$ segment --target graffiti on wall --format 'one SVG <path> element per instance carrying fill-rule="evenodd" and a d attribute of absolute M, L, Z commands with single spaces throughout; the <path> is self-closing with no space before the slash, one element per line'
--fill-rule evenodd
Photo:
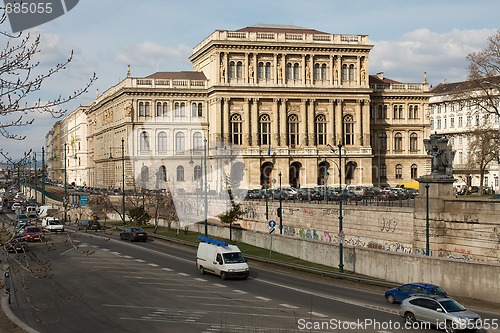
<path fill-rule="evenodd" d="M 389 232 L 394 233 L 396 230 L 397 225 L 397 221 L 392 219 L 386 218 L 382 216 L 379 216 L 378 220 L 379 226 L 381 231 L 385 232 Z"/>

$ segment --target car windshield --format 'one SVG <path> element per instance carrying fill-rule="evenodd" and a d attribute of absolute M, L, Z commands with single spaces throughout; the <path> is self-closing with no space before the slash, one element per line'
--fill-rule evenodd
<path fill-rule="evenodd" d="M 131 232 L 137 232 L 142 233 L 145 231 L 141 228 L 131 228 Z"/>
<path fill-rule="evenodd" d="M 52 225 L 58 225 L 62 224 L 58 221 L 60 220 L 53 220 L 49 221 L 49 224 Z"/>
<path fill-rule="evenodd" d="M 454 300 L 450 299 L 448 300 L 446 300 L 439 302 L 447 312 L 456 312 L 465 311 L 466 309 L 460 304 Z"/>
<path fill-rule="evenodd" d="M 233 252 L 231 253 L 225 253 L 223 254 L 224 262 L 227 263 L 244 263 L 245 261 L 243 254 L 240 252 Z"/>

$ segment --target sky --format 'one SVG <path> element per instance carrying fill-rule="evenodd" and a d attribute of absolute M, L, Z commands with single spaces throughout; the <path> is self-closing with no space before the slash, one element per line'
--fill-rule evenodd
<path fill-rule="evenodd" d="M 311 0 L 307 1 L 287 0 L 246 1 L 232 0 L 188 0 L 184 1 L 162 0 L 81 0 L 72 10 L 54 20 L 23 32 L 41 36 L 41 52 L 36 56 L 40 63 L 38 70 L 46 70 L 65 59 L 74 51 L 74 59 L 66 69 L 44 84 L 40 92 L 30 97 L 34 100 L 56 98 L 61 94 L 65 96 L 84 86 L 95 71 L 98 77 L 88 93 L 64 106 L 68 115 L 80 105 L 90 105 L 98 90 L 100 94 L 125 78 L 129 64 L 133 77 L 143 77 L 159 71 L 180 71 L 193 70 L 188 58 L 195 46 L 216 30 L 235 30 L 257 24 L 278 24 L 295 25 L 334 34 L 354 34 L 367 35 L 374 46 L 369 55 L 369 74 L 384 72 L 384 76 L 401 82 L 422 83 L 425 71 L 432 87 L 444 81 L 453 82 L 467 80 L 467 54 L 485 49 L 488 37 L 496 33 L 499 28 L 500 0 L 422 0 L 418 1 L 388 0 Z M 27 137 L 21 142 L 0 137 L 0 149 L 15 160 L 31 149 L 40 153 L 47 133 L 57 120 L 46 114 L 35 113 L 24 115 L 25 119 L 34 119 L 34 123 L 11 131 Z M 5 22 L 0 29 L 10 31 L 10 26 Z M 0 43 L 5 47 L 5 42 L 0 37 Z M 0 155 L 0 163 L 6 159 Z"/>

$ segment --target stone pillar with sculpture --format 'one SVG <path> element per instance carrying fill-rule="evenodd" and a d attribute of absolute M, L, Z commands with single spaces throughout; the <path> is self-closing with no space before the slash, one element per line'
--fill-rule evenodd
<path fill-rule="evenodd" d="M 426 152 L 432 157 L 431 164 L 431 173 L 420 177 L 416 179 L 419 183 L 419 194 L 415 201 L 415 221 L 421 220 L 422 224 L 417 222 L 418 230 L 416 233 L 416 238 L 415 249 L 431 248 L 429 253 L 432 254 L 432 248 L 439 248 L 439 244 L 436 244 L 437 239 L 432 231 L 437 229 L 434 226 L 434 221 L 438 221 L 442 215 L 446 213 L 446 203 L 445 199 L 453 198 L 453 184 L 455 180 L 453 176 L 452 163 L 454 155 L 451 145 L 448 144 L 448 140 L 444 135 L 436 134 L 431 134 L 429 138 L 423 140 Z M 431 236 L 435 238 L 430 240 Z M 424 235 L 425 239 L 421 237 Z"/>

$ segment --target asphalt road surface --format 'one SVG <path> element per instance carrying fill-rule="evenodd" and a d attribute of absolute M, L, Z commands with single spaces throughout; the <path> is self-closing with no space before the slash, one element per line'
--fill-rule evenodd
<path fill-rule="evenodd" d="M 388 304 L 383 297 L 383 289 L 281 269 L 250 261 L 251 273 L 247 280 L 222 280 L 216 276 L 199 274 L 195 265 L 195 249 L 157 240 L 135 243 L 119 240 L 117 233 L 70 232 L 51 235 L 46 243 L 31 243 L 29 254 L 14 254 L 10 256 L 14 283 L 11 308 L 21 320 L 41 333 L 138 332 L 349 332 L 437 332 L 431 329 L 407 329 L 397 312 L 399 306 Z M 498 314 L 482 312 L 483 318 L 495 318 L 500 321 Z"/>

